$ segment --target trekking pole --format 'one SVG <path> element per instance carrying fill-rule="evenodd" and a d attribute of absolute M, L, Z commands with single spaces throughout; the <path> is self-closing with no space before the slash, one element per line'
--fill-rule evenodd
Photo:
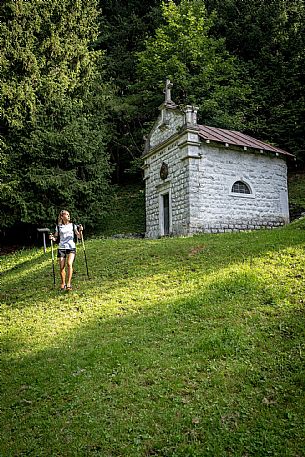
<path fill-rule="evenodd" d="M 85 245 L 82 230 L 81 232 L 81 238 L 84 254 L 86 266 L 87 274 L 89 280 L 90 278 L 88 268 L 87 258 L 86 253 Z"/>
<path fill-rule="evenodd" d="M 53 282 L 55 288 L 56 285 L 55 273 L 54 256 L 53 241 L 51 238 L 51 247 L 52 261 L 53 277 Z"/>

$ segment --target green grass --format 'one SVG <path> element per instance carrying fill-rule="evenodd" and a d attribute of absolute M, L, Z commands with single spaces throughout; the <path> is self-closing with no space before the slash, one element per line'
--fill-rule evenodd
<path fill-rule="evenodd" d="M 304 339 L 305 233 L 302 221 L 278 230 L 154 240 L 98 239 L 86 242 L 91 279 L 87 280 L 82 248 L 78 248 L 73 293 L 61 294 L 52 287 L 52 268 L 50 251 L 45 255 L 42 250 L 25 250 L 0 258 L 2 317 L 2 356 L 1 457 L 22 456 L 122 456 L 126 457 L 167 456 L 301 457 L 305 455 L 304 365 L 305 349 Z"/>

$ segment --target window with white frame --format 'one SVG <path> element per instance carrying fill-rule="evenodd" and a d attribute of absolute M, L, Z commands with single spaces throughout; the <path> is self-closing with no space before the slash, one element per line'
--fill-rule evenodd
<path fill-rule="evenodd" d="M 252 193 L 250 188 L 245 182 L 241 181 L 236 181 L 232 186 L 231 192 L 233 193 L 244 194 L 250 194 Z"/>

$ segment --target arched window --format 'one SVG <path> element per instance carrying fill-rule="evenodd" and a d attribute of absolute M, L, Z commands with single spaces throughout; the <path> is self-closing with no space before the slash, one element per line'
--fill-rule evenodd
<path fill-rule="evenodd" d="M 236 181 L 233 185 L 231 191 L 233 193 L 247 194 L 251 194 L 252 193 L 251 190 L 247 184 L 242 181 Z"/>

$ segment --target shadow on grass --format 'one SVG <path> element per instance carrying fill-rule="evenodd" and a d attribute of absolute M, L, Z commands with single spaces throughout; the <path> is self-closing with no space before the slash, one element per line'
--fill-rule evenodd
<path fill-rule="evenodd" d="M 100 303 L 100 312 L 88 323 L 82 323 L 83 308 L 68 295 L 65 303 L 74 312 L 65 318 L 77 320 L 78 326 L 63 334 L 54 335 L 47 348 L 27 355 L 5 354 L 2 386 L 5 390 L 3 423 L 2 428 L 4 439 L 1 450 L 6 457 L 19 455 L 40 456 L 100 456 L 105 457 L 184 456 L 301 456 L 305 448 L 304 433 L 304 366 L 303 362 L 305 317 L 300 304 L 281 305 L 278 295 L 270 289 L 266 298 L 263 281 L 248 269 L 245 273 L 210 282 L 204 289 L 177 300 L 163 300 L 149 308 L 132 310 L 123 302 L 117 309 L 117 317 L 109 317 L 104 311 L 105 304 Z"/>

